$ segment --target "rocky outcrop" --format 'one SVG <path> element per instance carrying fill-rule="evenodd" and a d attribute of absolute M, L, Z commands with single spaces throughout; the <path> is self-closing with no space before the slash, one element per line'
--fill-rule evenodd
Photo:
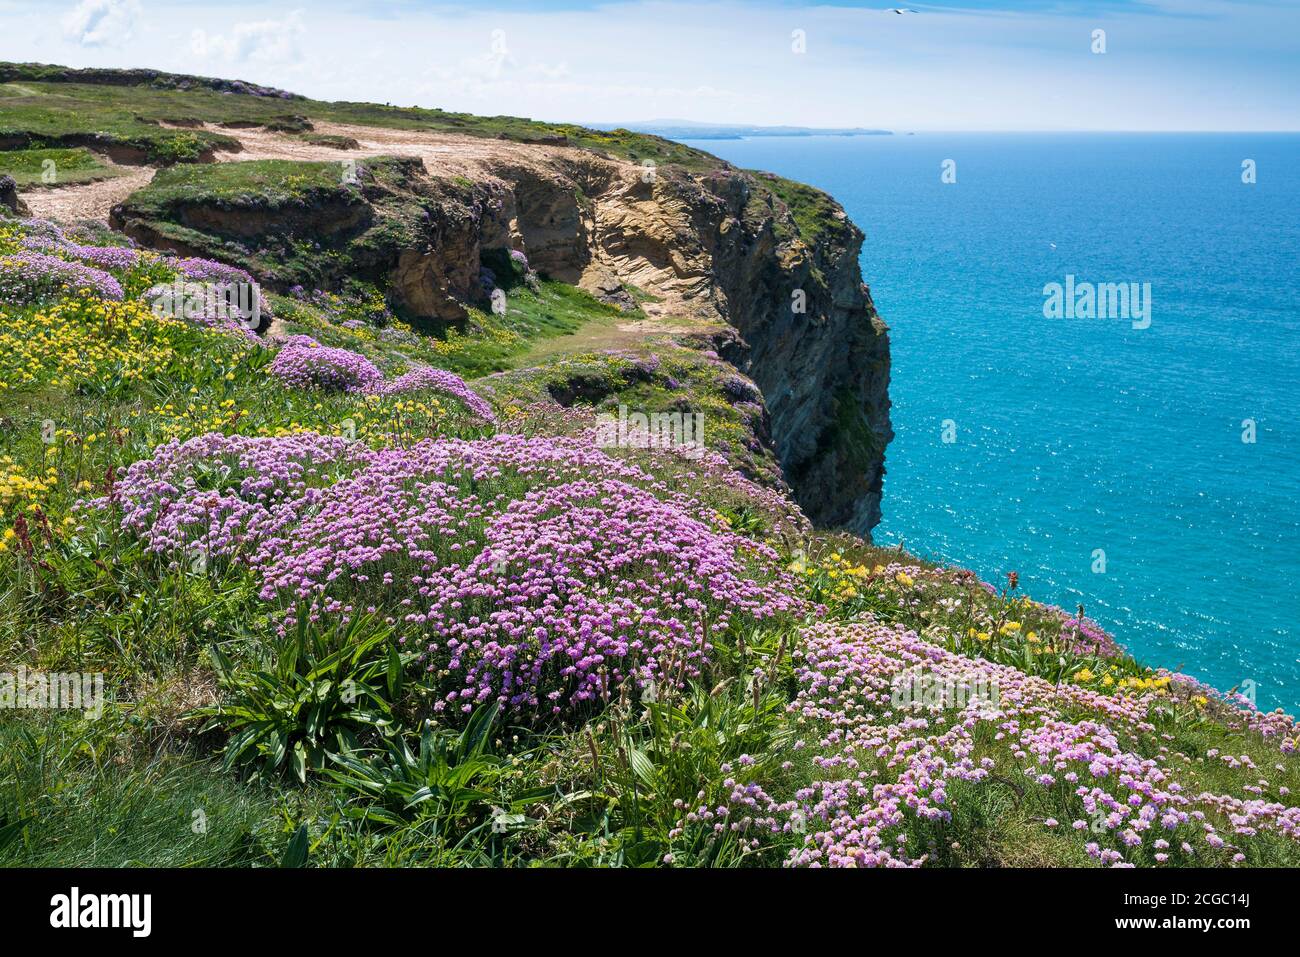
<path fill-rule="evenodd" d="M 303 100 L 300 95 L 250 82 L 171 73 L 150 69 L 86 68 L 81 69 L 36 63 L 7 63 L 0 63 L 0 82 L 40 81 L 119 86 L 146 86 L 156 89 L 184 91 L 204 90 L 225 94 L 241 94 L 264 98 L 287 100 Z"/>
<path fill-rule="evenodd" d="M 500 157 L 482 158 L 475 178 L 431 174 L 418 159 L 372 158 L 357 162 L 358 183 L 333 187 L 267 210 L 251 195 L 236 202 L 176 207 L 163 214 L 131 200 L 114 211 L 114 222 L 146 244 L 183 241 L 198 251 L 230 259 L 232 248 L 252 250 L 240 263 L 273 285 L 329 285 L 353 274 L 386 286 L 396 306 L 409 313 L 447 322 L 463 321 L 468 305 L 487 301 L 479 270 L 485 256 L 511 250 L 523 253 L 535 271 L 581 286 L 604 301 L 674 319 L 724 321 L 735 333 L 716 350 L 762 388 L 777 456 L 803 510 L 816 524 L 845 527 L 865 536 L 879 520 L 884 450 L 890 439 L 888 337 L 857 266 L 863 235 L 828 196 L 799 184 L 737 170 L 720 161 L 712 169 L 648 168 L 578 149 L 513 143 Z M 290 254 L 308 241 L 322 248 L 320 257 Z"/>
<path fill-rule="evenodd" d="M 18 194 L 15 180 L 7 175 L 0 175 L 0 206 L 11 213 L 21 216 L 28 216 L 28 209 L 26 205 Z"/>
<path fill-rule="evenodd" d="M 858 260 L 864 236 L 831 198 L 806 187 L 725 167 L 698 175 L 674 168 L 652 171 L 623 165 L 574 190 L 592 202 L 585 224 L 585 244 L 565 264 L 570 272 L 581 267 L 580 284 L 606 301 L 615 301 L 615 280 L 659 297 L 646 311 L 723 319 L 737 334 L 717 350 L 760 385 L 771 419 L 776 451 L 802 509 L 817 524 L 845 527 L 865 536 L 879 522 L 885 447 L 891 439 L 888 390 L 890 364 L 887 331 L 862 280 Z M 533 196 L 522 209 L 555 208 L 561 201 Z M 530 256 L 526 230 L 520 230 Z M 524 188 L 536 191 L 535 179 Z"/>

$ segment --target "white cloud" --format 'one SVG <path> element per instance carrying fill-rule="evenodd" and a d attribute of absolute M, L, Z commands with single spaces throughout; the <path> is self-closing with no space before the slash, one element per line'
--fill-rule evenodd
<path fill-rule="evenodd" d="M 240 61 L 260 63 L 284 63 L 301 59 L 300 39 L 307 31 L 300 11 L 294 11 L 282 20 L 267 20 L 252 22 L 241 22 L 234 25 L 229 36 L 222 34 L 209 34 L 201 29 L 194 29 L 191 34 L 191 50 L 196 56 L 217 58 L 223 61 Z"/>
<path fill-rule="evenodd" d="M 559 80 L 569 77 L 571 74 L 567 61 L 563 61 L 553 66 L 541 62 L 531 65 L 530 70 L 540 75 L 547 80 Z"/>
<path fill-rule="evenodd" d="M 138 0 L 84 0 L 61 19 L 66 37 L 84 46 L 120 46 L 132 39 L 135 28 L 142 14 L 142 9 Z"/>
<path fill-rule="evenodd" d="M 491 0 L 429 2 L 330 0 L 310 7 L 298 0 L 60 0 L 65 11 L 80 3 L 66 43 L 47 0 L 0 0 L 2 59 L 54 61 L 74 66 L 147 67 L 246 79 L 321 98 L 416 104 L 486 114 L 506 113 L 555 120 L 633 121 L 667 116 L 710 122 L 882 127 L 900 130 L 1008 129 L 1297 129 L 1296 95 L 1300 58 L 1300 9 L 1293 0 L 1143 0 L 1140 6 L 1109 4 L 1083 16 L 1074 3 L 1005 9 L 928 7 L 916 16 L 901 17 L 832 0 L 809 0 L 809 5 L 733 0 L 602 0 L 595 10 Z M 146 4 L 129 43 L 109 47 L 113 23 L 124 36 L 140 3 Z M 1105 27 L 1110 51 L 1105 57 L 1089 53 L 1091 29 Z M 807 30 L 808 53 L 792 55 L 789 36 L 794 27 Z"/>

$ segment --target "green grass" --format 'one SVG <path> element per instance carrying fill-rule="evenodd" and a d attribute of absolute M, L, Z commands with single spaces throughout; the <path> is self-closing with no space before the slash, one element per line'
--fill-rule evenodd
<path fill-rule="evenodd" d="M 34 83 L 9 84 L 0 89 L 0 144 L 12 149 L 86 145 L 125 147 L 137 151 L 148 161 L 162 163 L 194 161 L 218 148 L 236 148 L 237 141 L 228 136 L 203 130 L 173 129 L 159 126 L 158 121 L 194 115 L 179 99 L 170 101 L 165 116 L 143 117 L 136 110 L 135 97 L 103 95 L 111 88 L 89 86 Z"/>
<path fill-rule="evenodd" d="M 311 335 L 324 344 L 367 352 L 381 368 L 394 368 L 413 363 L 447 368 L 471 379 L 532 363 L 542 351 L 565 351 L 594 330 L 611 328 L 625 314 L 600 302 L 581 290 L 554 280 L 539 280 L 535 290 L 523 283 L 510 283 L 505 315 L 473 307 L 463 329 L 427 320 L 412 319 L 410 324 L 380 317 L 375 310 L 384 312 L 383 298 L 364 300 L 350 294 L 332 295 L 334 306 L 326 308 L 286 296 L 273 296 L 271 301 L 285 332 Z M 368 325 L 351 330 L 341 323 L 357 319 Z"/>
<path fill-rule="evenodd" d="M 87 182 L 119 176 L 121 171 L 108 166 L 86 148 L 68 149 L 39 149 L 0 151 L 0 175 L 10 175 L 20 187 L 40 184 L 49 185 L 62 185 Z"/>
<path fill-rule="evenodd" d="M 842 208 L 826 193 L 801 183 L 768 173 L 756 173 L 759 180 L 769 188 L 789 210 L 797 226 L 801 238 L 809 247 L 814 247 L 828 234 L 845 228 L 846 222 Z"/>
<path fill-rule="evenodd" d="M 536 352 L 551 349 L 568 352 L 569 337 L 580 342 L 582 331 L 604 328 L 629 317 L 617 308 L 600 302 L 582 290 L 558 281 L 540 280 L 535 290 L 523 284 L 510 284 L 504 316 L 478 308 L 472 309 L 465 331 L 447 330 L 429 345 L 438 363 L 468 377 L 478 377 L 532 363 Z"/>
<path fill-rule="evenodd" d="M 268 790 L 251 788 L 221 774 L 211 761 L 172 752 L 150 753 L 139 738 L 140 728 L 126 712 L 113 710 L 93 721 L 65 714 L 7 717 L 0 721 L 0 816 L 23 825 L 10 843 L 0 847 L 0 866 L 56 867 L 187 866 L 238 866 L 273 860 L 252 833 L 273 813 L 275 803 Z"/>
<path fill-rule="evenodd" d="M 256 205 L 273 209 L 290 204 L 302 204 L 319 194 L 344 195 L 347 191 L 341 163 L 258 160 L 244 162 L 177 166 L 159 171 L 149 185 L 132 195 L 130 202 L 133 210 L 145 215 L 163 216 L 170 210 L 182 205 L 219 204 Z"/>

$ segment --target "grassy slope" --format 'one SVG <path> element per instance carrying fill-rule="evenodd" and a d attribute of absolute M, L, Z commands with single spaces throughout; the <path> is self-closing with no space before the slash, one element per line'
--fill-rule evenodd
<path fill-rule="evenodd" d="M 55 306 L 5 312 L 6 356 L 3 441 L 5 525 L 39 513 L 54 531 L 27 559 L 12 535 L 0 557 L 0 626 L 6 662 L 53 670 L 104 670 L 114 701 L 98 721 L 63 712 L 9 713 L 0 722 L 0 807 L 12 827 L 0 862 L 89 864 L 275 864 L 298 827 L 307 824 L 317 864 L 635 864 L 639 863 L 778 864 L 803 841 L 798 832 L 766 837 L 757 844 L 711 839 L 712 828 L 683 821 L 675 801 L 723 804 L 744 754 L 744 779 L 780 795 L 823 776 L 794 741 L 817 736 L 816 724 L 792 723 L 785 710 L 802 685 L 796 664 L 806 628 L 797 618 L 751 625 L 726 637 L 705 680 L 651 702 L 620 699 L 573 725 L 503 724 L 485 740 L 488 754 L 452 747 L 451 762 L 474 778 L 476 795 L 459 804 L 372 818 L 375 799 L 357 784 L 311 773 L 303 786 L 278 771 L 245 779 L 216 766 L 227 737 L 220 728 L 200 735 L 193 711 L 233 693 L 215 678 L 210 648 L 221 647 L 245 668 L 278 645 L 272 624 L 241 568 L 166 571 L 107 525 L 76 512 L 73 504 L 164 440 L 206 433 L 267 434 L 306 429 L 338 434 L 351 427 L 370 441 L 407 443 L 429 436 L 479 436 L 485 429 L 446 397 L 387 401 L 284 388 L 265 374 L 266 351 L 227 335 L 171 324 L 151 334 L 148 316 L 106 327 L 73 296 L 48 323 Z M 852 622 L 869 615 L 933 634 L 940 645 L 1081 687 L 1108 687 L 1115 700 L 1149 700 L 1154 726 L 1120 731 L 1132 752 L 1179 765 L 1187 789 L 1237 792 L 1263 774 L 1274 798 L 1300 786 L 1296 763 L 1214 701 L 1125 686 L 1152 674 L 1125 656 L 1066 653 L 1056 645 L 1064 616 L 1012 596 L 994 596 L 940 569 L 893 570 L 908 557 L 882 552 L 847 536 L 814 535 L 782 521 L 767 497 L 719 473 L 656 453 L 625 453 L 717 510 L 735 530 L 773 543 L 799 575 L 798 592 L 826 609 L 813 620 Z M 711 412 L 713 446 L 731 443 L 722 369 L 704 356 L 664 344 L 649 376 L 633 355 L 579 354 L 481 381 L 511 430 L 538 435 L 581 431 L 588 413 L 549 402 L 553 386 L 596 385 L 586 400 L 654 408 L 675 397 Z M 1004 775 L 990 782 L 952 787 L 952 820 L 942 826 L 910 818 L 901 831 L 940 864 L 1087 864 L 1094 832 L 1044 826 L 1048 818 L 1089 820 L 1070 793 Z M 501 358 L 487 334 L 448 346 L 396 326 L 374 294 L 273 301 L 285 329 L 368 354 L 391 376 L 426 359 L 470 371 Z M 576 292 L 545 283 L 537 293 L 514 289 L 515 310 L 494 319 L 525 347 L 540 336 L 608 320 L 607 310 Z M 1268 833 L 1243 844 L 1254 864 L 1295 864 L 1293 843 Z M 990 733 L 982 733 L 975 752 L 1013 770 L 1018 762 Z M 1214 750 L 1250 759 L 1258 771 L 1217 761 Z M 117 358 L 90 347 L 105 337 L 119 344 Z M 1201 846 L 1188 863 L 1227 861 Z M 990 641 L 967 635 L 977 627 L 997 633 Z M 128 287 L 141 288 L 145 279 L 123 272 Z M 33 342 L 33 327 L 51 330 Z"/>
<path fill-rule="evenodd" d="M 260 160 L 247 162 L 193 166 L 178 166 L 160 171 L 146 188 L 140 190 L 133 200 L 143 209 L 161 212 L 175 203 L 229 203 L 254 194 L 272 208 L 307 197 L 314 191 L 338 191 L 342 187 L 339 164 L 324 162 L 293 162 L 277 160 Z"/>

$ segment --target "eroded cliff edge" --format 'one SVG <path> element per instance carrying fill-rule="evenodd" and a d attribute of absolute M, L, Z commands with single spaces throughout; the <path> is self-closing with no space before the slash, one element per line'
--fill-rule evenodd
<path fill-rule="evenodd" d="M 265 149 L 270 162 L 301 162 L 300 189 L 277 193 L 204 188 L 211 174 L 163 170 L 153 184 L 113 210 L 112 223 L 146 245 L 236 262 L 281 290 L 297 284 L 327 287 L 355 274 L 385 285 L 396 304 L 410 314 L 452 324 L 466 321 L 468 305 L 484 305 L 487 292 L 479 270 L 484 256 L 507 249 L 524 254 L 535 269 L 617 304 L 637 305 L 650 315 L 707 328 L 719 354 L 760 386 L 769 412 L 774 448 L 799 505 L 819 525 L 844 527 L 866 537 L 879 521 L 885 447 L 890 440 L 888 335 L 859 272 L 863 235 L 830 196 L 772 175 L 739 170 L 715 158 L 702 168 L 649 164 L 569 146 L 339 127 L 330 131 L 359 140 L 364 154 L 350 164 L 311 158 L 275 159 L 274 145 L 251 138 L 238 159 L 252 161 Z"/>

